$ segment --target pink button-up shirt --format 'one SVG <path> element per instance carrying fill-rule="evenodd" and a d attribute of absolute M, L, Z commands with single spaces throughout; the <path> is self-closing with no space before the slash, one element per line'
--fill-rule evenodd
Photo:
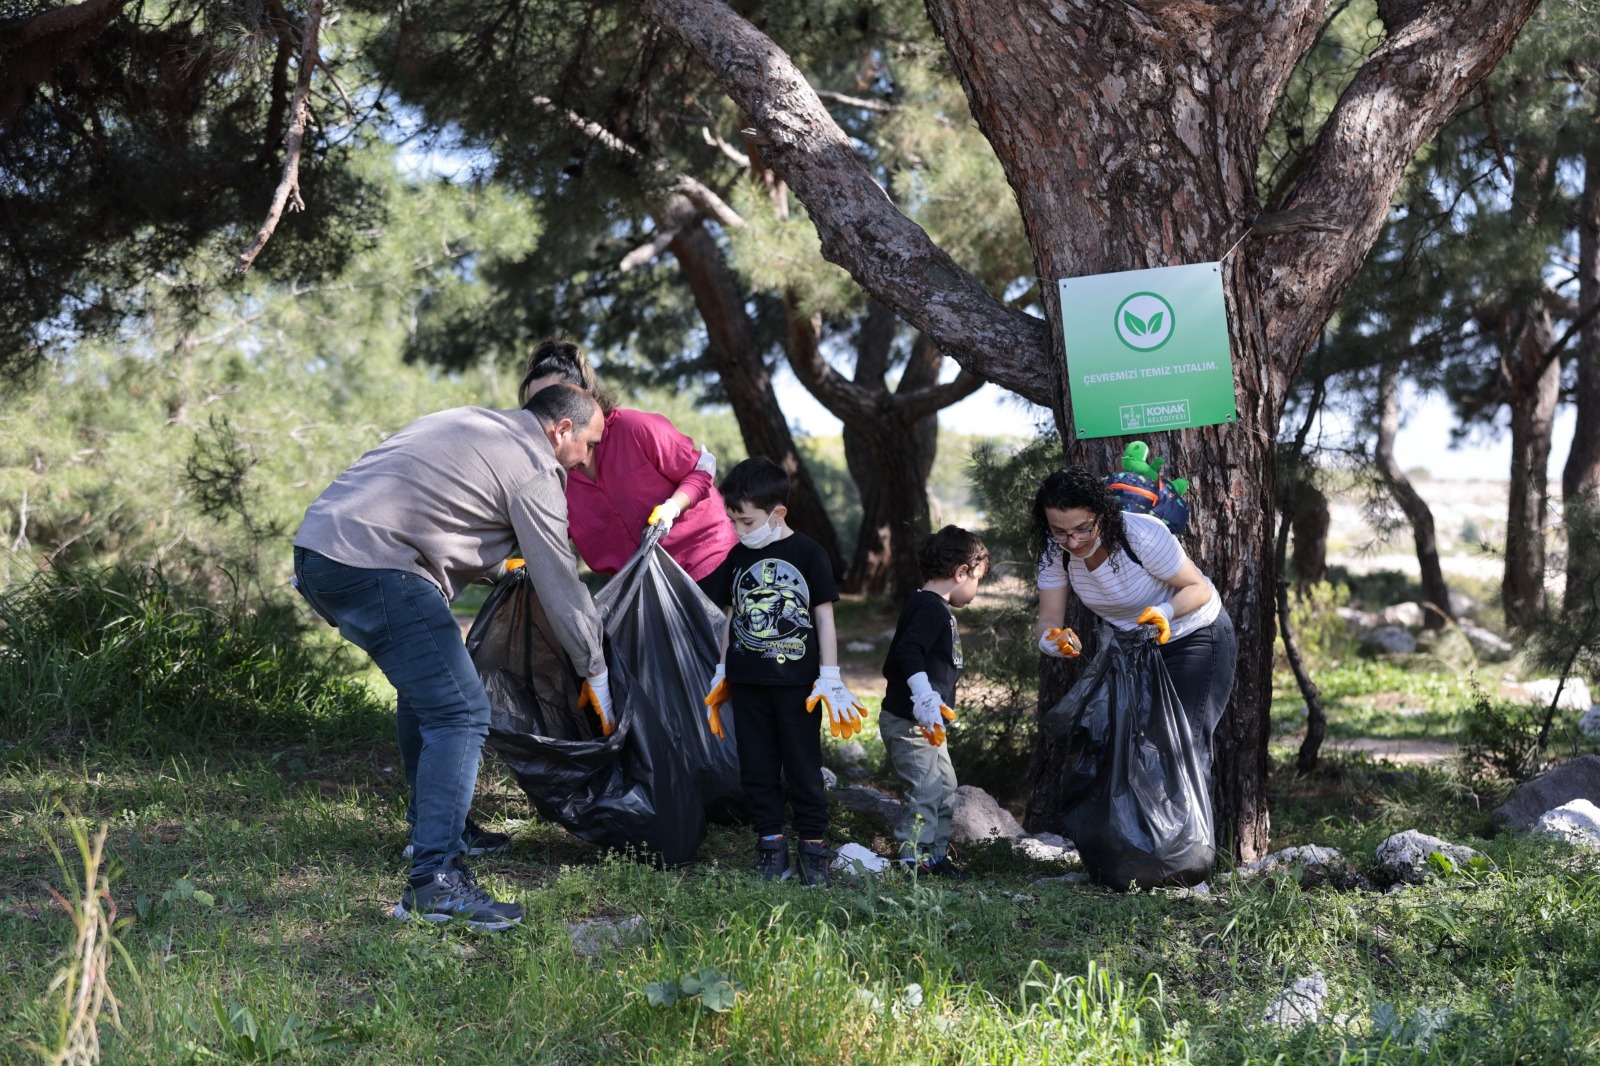
<path fill-rule="evenodd" d="M 567 486 L 569 532 L 584 562 L 597 573 L 613 574 L 638 550 L 650 512 L 680 490 L 691 500 L 661 545 L 697 581 L 712 572 L 738 540 L 710 474 L 695 467 L 702 451 L 662 415 L 619 408 L 606 417 L 603 438 L 595 450 L 593 479 L 580 470 L 569 471 Z"/>

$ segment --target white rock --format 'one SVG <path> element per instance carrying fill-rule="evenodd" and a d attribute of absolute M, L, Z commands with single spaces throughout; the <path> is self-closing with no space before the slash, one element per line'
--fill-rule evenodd
<path fill-rule="evenodd" d="M 1600 737 L 1600 705 L 1595 705 L 1583 714 L 1578 723 L 1578 729 L 1580 733 L 1591 738 Z"/>
<path fill-rule="evenodd" d="M 1057 834 L 1048 832 L 1028 834 L 1032 839 L 1049 846 L 1072 850 L 1075 846 L 1073 842 Z"/>
<path fill-rule="evenodd" d="M 880 874 L 889 868 L 890 861 L 878 855 L 862 845 L 852 842 L 841 845 L 838 849 L 832 868 L 840 871 L 859 875 Z"/>
<path fill-rule="evenodd" d="M 1560 687 L 1559 700 L 1557 696 L 1558 679 L 1552 678 L 1537 679 L 1508 687 L 1514 696 L 1522 698 L 1536 705 L 1548 707 L 1553 699 L 1557 699 L 1557 708 L 1572 710 L 1588 710 L 1594 704 L 1588 686 L 1582 678 L 1570 677 Z"/>
<path fill-rule="evenodd" d="M 825 790 L 832 790 L 838 788 L 838 775 L 831 769 L 825 766 L 820 769 Z"/>
<path fill-rule="evenodd" d="M 1510 643 L 1490 630 L 1469 622 L 1460 622 L 1460 629 L 1472 647 L 1475 654 L 1485 661 L 1500 662 L 1510 658 L 1514 650 Z"/>
<path fill-rule="evenodd" d="M 1012 841 L 1013 849 L 1025 855 L 1031 860 L 1039 862 L 1065 862 L 1076 861 L 1080 858 L 1077 852 L 1066 847 L 1049 844 L 1035 837 L 1023 837 Z"/>
<path fill-rule="evenodd" d="M 995 836 L 1014 840 L 1023 836 L 1025 832 L 1015 818 L 988 793 L 974 786 L 960 785 L 952 799 L 952 822 L 951 839 L 958 842 L 971 841 L 984 841 Z"/>
<path fill-rule="evenodd" d="M 1535 831 L 1543 832 L 1558 836 L 1576 846 L 1588 848 L 1600 848 L 1600 807 L 1586 799 L 1575 799 L 1559 807 L 1546 812 L 1539 818 L 1534 827 Z"/>
<path fill-rule="evenodd" d="M 642 917 L 632 916 L 619 920 L 596 920 L 565 923 L 575 951 L 581 956 L 592 957 L 602 955 L 606 949 L 641 944 L 649 938 L 649 932 Z"/>
<path fill-rule="evenodd" d="M 1320 972 L 1315 972 L 1309 976 L 1298 979 L 1282 992 L 1267 1009 L 1263 1018 L 1264 1024 L 1293 1029 L 1320 1021 L 1324 1005 L 1328 995 L 1327 981 Z"/>
<path fill-rule="evenodd" d="M 1335 609 L 1335 613 L 1345 621 L 1348 630 L 1353 633 L 1359 633 L 1374 627 L 1376 620 L 1373 614 L 1354 608 L 1346 606 Z"/>
<path fill-rule="evenodd" d="M 1420 604 L 1413 602 L 1406 602 L 1387 607 L 1378 613 L 1377 618 L 1381 625 L 1398 626 L 1409 629 L 1420 629 L 1424 624 L 1425 610 Z"/>
<path fill-rule="evenodd" d="M 1036 878 L 1030 883 L 1034 885 L 1055 884 L 1087 884 L 1090 879 L 1088 872 L 1076 871 L 1067 874 L 1051 877 Z"/>
<path fill-rule="evenodd" d="M 853 653 L 868 653 L 873 651 L 876 646 L 873 642 L 857 640 L 847 642 L 845 647 L 846 651 Z"/>
<path fill-rule="evenodd" d="M 1239 866 L 1238 871 L 1246 879 L 1278 869 L 1318 866 L 1330 867 L 1343 864 L 1342 854 L 1337 849 L 1313 845 L 1306 845 L 1283 849 L 1258 860 Z"/>
<path fill-rule="evenodd" d="M 1480 853 L 1468 847 L 1453 844 L 1415 830 L 1408 830 L 1387 838 L 1376 850 L 1377 866 L 1396 881 L 1420 882 L 1428 869 L 1428 858 L 1435 852 L 1442 854 L 1459 869 L 1464 868 L 1474 857 L 1482 857 Z"/>

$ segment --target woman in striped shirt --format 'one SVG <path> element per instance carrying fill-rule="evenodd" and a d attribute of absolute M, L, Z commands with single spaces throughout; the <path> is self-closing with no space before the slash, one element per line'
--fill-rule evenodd
<path fill-rule="evenodd" d="M 1038 561 L 1039 608 L 1035 634 L 1043 654 L 1069 659 L 1081 653 L 1081 643 L 1073 630 L 1064 627 L 1069 589 L 1097 617 L 1123 631 L 1152 625 L 1166 665 L 1195 737 L 1209 753 L 1211 736 L 1231 693 L 1238 656 L 1234 627 L 1212 582 L 1200 572 L 1162 521 L 1151 515 L 1127 513 L 1101 478 L 1077 467 L 1052 472 L 1040 486 L 1033 505 L 1031 546 Z"/>

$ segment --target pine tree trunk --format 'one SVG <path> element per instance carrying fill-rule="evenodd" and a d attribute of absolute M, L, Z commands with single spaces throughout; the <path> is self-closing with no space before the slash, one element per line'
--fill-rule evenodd
<path fill-rule="evenodd" d="M 1419 567 L 1420 581 L 1425 608 L 1423 625 L 1426 629 L 1441 630 L 1454 617 L 1438 554 L 1434 519 L 1430 508 L 1418 493 L 1394 456 L 1394 445 L 1400 422 L 1396 383 L 1397 371 L 1395 365 L 1385 362 L 1380 369 L 1379 392 L 1380 416 L 1374 459 L 1380 476 L 1411 525 Z"/>
<path fill-rule="evenodd" d="M 1387 34 L 1345 89 L 1280 212 L 1261 217 L 1255 181 L 1266 132 L 1299 58 L 1320 35 L 1328 4 L 1302 0 L 1264 5 L 1106 4 L 1083 0 L 1021 5 L 1001 0 L 925 0 L 976 119 L 1008 177 L 1035 257 L 1046 322 L 1003 305 L 887 199 L 874 174 L 780 47 L 719 0 L 634 0 L 651 19 L 683 40 L 712 71 L 764 140 L 763 156 L 803 204 L 818 231 L 822 253 L 971 371 L 1054 410 L 1058 426 L 1073 440 L 1056 284 L 1059 278 L 1221 259 L 1229 305 L 1239 424 L 1154 435 L 1152 449 L 1195 480 L 1190 554 L 1219 588 L 1238 629 L 1241 655 L 1234 696 L 1215 741 L 1219 836 L 1238 858 L 1255 859 L 1267 846 L 1267 723 L 1271 692 L 1271 537 L 1276 433 L 1288 383 L 1373 245 L 1408 162 L 1509 47 L 1537 0 L 1465 0 L 1452 4 L 1379 4 Z M 1046 743 L 1036 755 L 1029 824 L 1049 829 L 1060 815 L 1052 784 L 1060 755 Z M 1104 471 L 1121 452 L 1120 441 L 1075 443 L 1066 458 Z M 1046 707 L 1062 692 L 1064 679 L 1051 667 L 1042 688 Z"/>
<path fill-rule="evenodd" d="M 790 473 L 792 485 L 788 521 L 792 527 L 816 540 L 825 550 L 837 577 L 846 573 L 836 531 L 807 468 L 796 447 L 762 359 L 754 325 L 746 309 L 744 293 L 735 280 L 722 251 L 700 220 L 685 222 L 696 210 L 686 197 L 674 196 L 670 205 L 656 216 L 659 227 L 679 233 L 669 245 L 691 290 L 707 330 L 708 349 L 735 415 L 748 455 L 768 457 Z M 741 457 L 719 457 L 722 473 Z"/>
<path fill-rule="evenodd" d="M 1291 529 L 1293 540 L 1291 559 L 1297 589 L 1303 593 L 1309 586 L 1325 581 L 1327 577 L 1327 545 L 1331 519 L 1327 495 L 1310 480 L 1302 480 L 1296 488 L 1294 509 L 1291 518 Z"/>
<path fill-rule="evenodd" d="M 1536 623 L 1545 609 L 1545 535 L 1548 500 L 1547 478 L 1555 411 L 1559 400 L 1561 360 L 1547 356 L 1554 342 L 1554 331 L 1548 313 L 1536 307 L 1516 337 L 1514 353 L 1504 359 L 1503 367 L 1511 387 L 1511 456 L 1504 580 L 1502 587 L 1502 603 L 1507 625 L 1513 629 Z"/>
<path fill-rule="evenodd" d="M 1568 512 L 1583 501 L 1591 506 L 1600 501 L 1600 316 L 1592 317 L 1580 330 L 1575 348 L 1576 380 L 1572 398 L 1576 412 L 1574 436 L 1563 472 L 1563 509 Z M 1592 139 L 1585 158 L 1584 188 L 1579 206 L 1579 313 L 1584 313 L 1600 304 L 1600 140 Z M 1574 530 L 1588 527 L 1588 523 L 1569 520 L 1565 523 L 1568 535 L 1567 554 L 1566 603 L 1580 590 L 1592 587 L 1600 562 L 1600 545 L 1575 542 Z"/>

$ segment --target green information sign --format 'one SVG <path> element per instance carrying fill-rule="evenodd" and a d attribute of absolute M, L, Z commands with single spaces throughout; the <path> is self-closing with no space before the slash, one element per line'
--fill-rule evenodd
<path fill-rule="evenodd" d="M 1079 439 L 1126 435 L 1236 421 L 1237 413 L 1220 264 L 1214 262 L 1063 279 L 1058 283 L 1073 419 Z"/>

